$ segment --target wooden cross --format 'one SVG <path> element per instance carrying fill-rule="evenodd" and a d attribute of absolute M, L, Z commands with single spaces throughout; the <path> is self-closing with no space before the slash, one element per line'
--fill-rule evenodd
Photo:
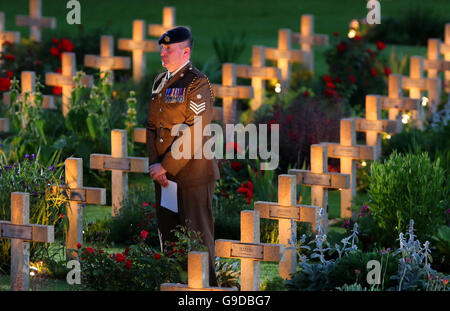
<path fill-rule="evenodd" d="M 145 52 L 158 52 L 159 48 L 157 40 L 145 40 L 145 32 L 146 22 L 143 20 L 134 20 L 133 23 L 132 35 L 132 39 L 118 39 L 118 49 L 123 50 L 132 51 L 133 75 L 134 81 L 138 82 L 142 79 L 145 74 L 146 70 L 146 61 Z"/>
<path fill-rule="evenodd" d="M 285 245 L 286 249 L 286 260 L 279 263 L 279 275 L 285 279 L 290 279 L 292 274 L 296 272 L 297 262 L 297 255 L 296 250 L 291 247 L 296 244 L 297 222 L 308 222 L 312 224 L 312 228 L 315 232 L 315 226 L 317 222 L 319 214 L 319 206 L 297 205 L 296 186 L 296 175 L 278 175 L 278 203 L 257 201 L 255 204 L 255 211 L 259 212 L 261 218 L 274 219 L 279 221 L 278 226 L 279 243 Z"/>
<path fill-rule="evenodd" d="M 176 11 L 175 7 L 164 7 L 163 10 L 163 20 L 162 25 L 154 24 L 149 24 L 148 26 L 148 30 L 149 36 L 158 37 L 162 36 L 164 33 L 173 28 L 177 27 L 175 20 L 176 20 Z M 185 27 L 189 28 L 190 27 L 184 26 Z"/>
<path fill-rule="evenodd" d="M 108 80 L 111 84 L 114 81 L 113 70 L 130 69 L 130 57 L 122 57 L 114 56 L 114 41 L 113 36 L 109 35 L 102 35 L 100 41 L 100 55 L 85 55 L 84 59 L 84 63 L 86 67 L 100 68 L 101 77 L 104 77 L 107 72 L 109 73 Z"/>
<path fill-rule="evenodd" d="M 67 158 L 65 161 L 65 186 L 52 186 L 51 190 L 53 193 L 57 193 L 59 189 L 63 191 L 63 195 L 65 195 L 69 201 L 69 209 L 67 209 L 68 224 L 68 228 L 66 236 L 66 258 L 71 259 L 77 258 L 76 245 L 79 243 L 83 244 L 83 207 L 79 204 L 85 204 L 106 205 L 106 189 L 102 188 L 88 187 L 83 187 L 83 158 Z"/>
<path fill-rule="evenodd" d="M 314 71 L 314 55 L 312 49 L 312 45 L 318 45 L 329 46 L 329 36 L 321 34 L 314 34 L 314 15 L 302 15 L 300 23 L 300 33 L 292 33 L 292 40 L 296 43 L 300 44 L 301 50 L 307 52 L 311 52 L 311 56 L 305 64 L 310 71 Z"/>
<path fill-rule="evenodd" d="M 288 88 L 290 80 L 291 68 L 291 62 L 298 62 L 306 64 L 311 63 L 312 53 L 304 51 L 291 49 L 292 33 L 291 29 L 280 29 L 278 33 L 278 48 L 265 48 L 265 55 L 266 59 L 271 60 L 277 60 L 277 66 L 281 71 L 281 83 L 284 90 Z"/>
<path fill-rule="evenodd" d="M 5 31 L 5 16 L 4 12 L 0 12 L 0 54 L 4 53 L 3 52 L 3 45 L 5 42 L 18 43 L 20 42 L 20 32 L 17 32 Z"/>
<path fill-rule="evenodd" d="M 36 82 L 37 82 L 35 72 L 31 71 L 21 71 L 21 94 L 18 95 L 18 100 L 23 100 L 26 93 L 29 93 L 28 97 L 29 103 L 34 103 Z M 43 95 L 43 99 L 42 106 L 43 109 L 56 109 L 55 101 L 54 96 L 48 95 Z M 5 105 L 10 105 L 10 92 L 5 92 L 3 95 L 3 101 Z"/>
<path fill-rule="evenodd" d="M 402 132 L 402 124 L 400 120 L 391 120 L 381 119 L 381 107 L 380 96 L 376 95 L 367 95 L 365 103 L 366 118 L 356 118 L 356 132 L 366 132 L 366 144 L 370 146 L 374 146 L 376 151 L 376 156 L 377 158 L 381 157 L 381 152 L 382 140 L 381 133 L 396 134 Z"/>
<path fill-rule="evenodd" d="M 111 131 L 111 155 L 99 154 L 90 154 L 90 169 L 111 170 L 112 172 L 112 216 L 118 215 L 122 206 L 123 200 L 127 199 L 128 185 L 128 173 L 149 173 L 148 157 L 128 157 L 127 138 L 127 131 L 124 130 L 115 129 Z"/>
<path fill-rule="evenodd" d="M 188 284 L 183 284 L 163 283 L 159 286 L 161 291 L 235 291 L 238 289 L 235 287 L 231 288 L 217 287 L 210 287 L 209 282 L 209 270 L 208 265 L 209 261 L 208 252 L 201 252 L 193 251 L 188 253 Z"/>
<path fill-rule="evenodd" d="M 311 166 L 311 170 L 289 169 L 288 174 L 295 175 L 297 184 L 305 185 L 311 187 L 311 204 L 322 209 L 324 213 L 324 218 L 322 224 L 325 234 L 328 230 L 328 188 L 346 189 L 350 189 L 350 174 L 345 174 L 332 172 L 328 172 L 328 153 L 326 145 L 313 144 L 311 147 L 310 158 Z M 312 228 L 315 233 L 315 225 Z"/>
<path fill-rule="evenodd" d="M 422 96 L 422 91 L 425 90 L 428 92 L 428 97 L 431 102 L 430 106 L 430 111 L 435 111 L 440 103 L 441 89 L 441 79 L 437 78 L 424 78 L 423 72 L 424 70 L 424 61 L 423 57 L 417 56 L 411 56 L 410 61 L 410 77 L 402 77 L 402 87 L 409 90 L 409 97 L 414 98 L 420 99 Z"/>
<path fill-rule="evenodd" d="M 285 255 L 285 246 L 281 244 L 274 244 L 260 243 L 260 213 L 257 211 L 243 210 L 241 213 L 241 241 L 227 240 L 220 239 L 215 241 L 215 257 L 235 258 L 241 260 L 241 291 L 260 291 L 260 261 L 282 262 L 286 260 Z"/>
<path fill-rule="evenodd" d="M 11 290 L 16 291 L 29 291 L 29 263 L 30 249 L 29 242 L 36 242 L 53 243 L 54 239 L 54 227 L 52 226 L 29 224 L 29 193 L 19 192 L 11 192 L 11 222 L 7 221 L 0 221 L 0 238 L 4 238 L 11 239 L 11 271 L 10 275 L 11 281 Z"/>
<path fill-rule="evenodd" d="M 73 79 L 76 75 L 76 60 L 75 53 L 62 53 L 62 73 L 46 73 L 45 80 L 47 85 L 52 86 L 58 86 L 62 87 L 62 110 L 64 117 L 68 114 L 70 110 L 71 100 L 71 95 L 72 91 L 75 87 L 75 83 Z M 93 84 L 93 78 L 89 75 L 85 75 L 82 79 L 82 83 L 87 87 L 91 87 Z"/>
<path fill-rule="evenodd" d="M 324 143 L 320 145 L 327 145 L 327 154 L 329 158 L 340 158 L 340 171 L 341 173 L 350 175 L 350 188 L 341 190 L 341 218 L 351 218 L 352 214 L 351 203 L 353 196 L 356 195 L 356 163 L 354 160 L 377 160 L 376 150 L 374 146 L 358 145 L 356 143 L 356 121 L 353 119 L 341 119 L 340 124 L 340 144 L 334 143 Z"/>
<path fill-rule="evenodd" d="M 213 90 L 216 97 L 222 98 L 223 102 L 222 108 L 223 114 L 222 120 L 224 125 L 229 124 L 235 124 L 237 121 L 237 116 L 236 99 L 249 99 L 253 97 L 253 88 L 249 86 L 240 86 L 236 85 L 237 73 L 237 64 L 226 63 L 222 65 L 222 85 L 216 84 L 212 84 Z"/>
<path fill-rule="evenodd" d="M 265 89 L 265 80 L 276 79 L 281 81 L 281 72 L 279 68 L 273 67 L 266 67 L 265 52 L 264 53 L 265 48 L 262 46 L 253 46 L 252 53 L 252 66 L 244 65 L 236 65 L 236 76 L 238 77 L 251 79 L 251 84 L 253 88 L 254 95 L 250 103 L 250 106 L 253 111 L 257 110 L 261 106 L 263 102 L 264 95 Z"/>
<path fill-rule="evenodd" d="M 56 29 L 56 18 L 52 17 L 42 17 L 42 0 L 30 0 L 30 15 L 28 16 L 20 15 L 16 16 L 16 25 L 21 26 L 30 27 L 30 39 L 39 42 L 41 41 L 41 28 L 47 28 Z"/>
<path fill-rule="evenodd" d="M 398 74 L 390 74 L 388 80 L 388 96 L 380 96 L 381 109 L 388 110 L 389 120 L 396 120 L 400 117 L 399 113 L 405 111 L 410 111 L 412 114 L 412 119 L 414 123 L 417 128 L 422 129 L 424 120 L 424 113 L 422 104 L 420 99 L 405 97 L 402 96 L 402 76 Z"/>
<path fill-rule="evenodd" d="M 427 56 L 428 58 L 424 60 L 424 69 L 428 71 L 428 77 L 433 78 L 439 77 L 439 72 L 444 72 L 444 80 L 446 84 L 445 87 L 445 92 L 450 93 L 450 56 L 445 59 L 441 59 L 441 51 L 444 56 L 447 54 L 450 55 L 450 24 L 448 24 L 445 32 L 447 37 L 448 33 L 448 46 L 444 44 L 438 39 L 428 39 L 428 49 Z"/>
<path fill-rule="evenodd" d="M 0 118 L 0 133 L 6 132 L 5 133 L 9 131 L 9 119 L 7 118 Z"/>

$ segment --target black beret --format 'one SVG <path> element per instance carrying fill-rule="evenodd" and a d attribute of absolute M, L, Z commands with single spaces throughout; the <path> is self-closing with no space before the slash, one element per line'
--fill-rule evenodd
<path fill-rule="evenodd" d="M 172 29 L 166 32 L 162 35 L 158 41 L 158 44 L 169 44 L 181 42 L 185 41 L 191 38 L 191 34 L 188 28 L 180 26 Z"/>

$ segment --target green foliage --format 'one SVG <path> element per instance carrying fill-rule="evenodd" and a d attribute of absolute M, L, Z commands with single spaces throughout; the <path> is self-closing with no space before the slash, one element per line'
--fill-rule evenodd
<path fill-rule="evenodd" d="M 140 238 L 140 232 L 145 229 L 149 234 L 146 240 L 146 243 L 152 246 L 159 246 L 158 230 L 154 203 L 149 201 L 152 196 L 147 186 L 137 186 L 131 188 L 126 199 L 124 200 L 119 214 L 106 224 L 109 225 L 110 233 L 108 239 L 111 242 L 129 244 L 135 244 Z"/>
<path fill-rule="evenodd" d="M 55 235 L 60 236 L 64 234 L 66 225 L 66 203 L 67 201 L 60 191 L 53 192 L 48 190 L 48 185 L 59 185 L 63 179 L 63 164 L 58 162 L 60 154 L 55 154 L 48 166 L 41 165 L 38 160 L 39 155 L 27 155 L 22 161 L 9 164 L 4 154 L 0 154 L 0 219 L 7 221 L 11 219 L 11 192 L 26 192 L 30 194 L 30 209 L 29 220 L 30 224 L 51 225 L 55 226 Z M 8 271 L 10 263 L 10 239 L 0 239 L 0 270 Z M 31 261 L 36 260 L 38 251 L 49 246 L 44 243 L 31 243 L 30 250 Z"/>
<path fill-rule="evenodd" d="M 323 83 L 322 90 L 328 97 L 340 97 L 353 108 L 361 109 L 364 106 L 366 94 L 382 94 L 386 88 L 386 80 L 385 82 L 387 60 L 378 53 L 385 48 L 381 46 L 375 51 L 369 48 L 365 39 L 358 35 L 351 39 L 345 37 L 335 41 L 325 53 L 326 61 L 329 67 L 329 74 L 323 77 Z"/>
<path fill-rule="evenodd" d="M 402 10 L 402 15 L 390 16 L 383 16 L 380 24 L 369 28 L 367 35 L 368 39 L 374 42 L 381 40 L 392 44 L 413 45 L 419 45 L 426 46 L 429 38 L 442 38 L 444 34 L 445 23 L 449 21 L 448 17 L 444 17 L 440 11 L 430 6 L 425 6 L 421 3 L 420 5 L 407 6 L 406 10 Z"/>
<path fill-rule="evenodd" d="M 239 261 L 232 262 L 227 260 L 223 260 L 216 258 L 215 264 L 215 268 L 217 280 L 220 287 L 235 287 L 240 289 L 240 285 L 239 281 L 240 275 L 239 265 Z"/>
<path fill-rule="evenodd" d="M 82 273 L 81 284 L 85 289 L 106 291 L 110 290 L 114 291 L 119 290 L 135 291 L 142 290 L 158 290 L 161 283 L 171 281 L 179 281 L 176 266 L 173 259 L 154 251 L 141 241 L 138 245 L 133 245 L 122 253 L 113 254 L 109 254 L 103 250 L 89 247 L 83 248 L 79 250 L 79 257 L 81 260 L 81 271 Z"/>
<path fill-rule="evenodd" d="M 111 229 L 112 223 L 112 219 L 107 218 L 100 221 L 94 223 L 90 222 L 84 226 L 84 233 L 83 237 L 86 242 L 91 243 L 95 245 L 103 245 L 107 244 L 110 240 Z"/>
<path fill-rule="evenodd" d="M 261 285 L 261 290 L 264 291 L 285 291 L 287 290 L 285 286 L 285 280 L 279 276 L 278 275 L 271 278 L 265 278 Z"/>
<path fill-rule="evenodd" d="M 420 239 L 426 239 L 435 234 L 438 226 L 443 224 L 445 220 L 444 216 L 448 206 L 448 190 L 445 186 L 445 174 L 438 161 L 433 163 L 426 154 L 415 155 L 409 154 L 403 156 L 395 152 L 383 163 L 374 162 L 368 177 L 370 185 L 368 191 L 370 211 L 376 222 L 379 232 L 383 232 L 379 237 L 388 247 L 394 244 L 397 234 L 405 230 L 408 225 L 410 219 L 415 219 L 417 234 Z"/>

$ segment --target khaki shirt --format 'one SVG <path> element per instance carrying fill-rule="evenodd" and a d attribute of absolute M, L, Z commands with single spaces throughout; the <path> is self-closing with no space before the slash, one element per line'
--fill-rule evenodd
<path fill-rule="evenodd" d="M 167 76 L 167 72 L 162 73 L 156 77 L 152 89 L 152 98 L 147 123 L 147 146 L 149 153 L 149 164 L 160 163 L 167 172 L 168 179 L 178 183 L 191 185 L 209 182 L 220 178 L 216 159 L 207 160 L 202 154 L 202 159 L 194 159 L 194 139 L 200 140 L 201 144 L 196 145 L 202 147 L 208 138 L 203 136 L 194 138 L 194 117 L 201 116 L 202 128 L 202 133 L 205 126 L 211 123 L 213 112 L 214 95 L 208 78 L 189 62 L 162 86 Z M 178 124 L 185 124 L 190 128 L 191 140 L 191 156 L 187 159 L 175 159 L 171 151 L 172 145 L 176 139 L 183 139 L 182 131 L 179 136 L 171 136 L 171 129 Z"/>

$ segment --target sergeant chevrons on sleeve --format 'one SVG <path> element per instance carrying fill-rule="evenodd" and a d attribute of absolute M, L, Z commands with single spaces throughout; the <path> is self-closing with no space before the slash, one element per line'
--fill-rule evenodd
<path fill-rule="evenodd" d="M 218 178 L 218 172 L 215 160 L 199 159 L 194 159 L 194 139 L 201 139 L 201 147 L 206 140 L 203 136 L 194 138 L 194 125 L 201 120 L 202 133 L 205 126 L 211 124 L 214 98 L 211 86 L 208 78 L 190 63 L 189 63 L 161 86 L 164 81 L 164 73 L 157 77 L 154 84 L 148 120 L 147 142 L 148 146 L 150 163 L 161 163 L 166 170 L 168 178 L 180 182 L 187 180 L 198 179 L 198 181 L 207 182 Z M 182 131 L 179 136 L 171 136 L 171 129 L 178 124 L 184 124 L 190 127 L 191 150 L 189 159 L 174 159 L 171 150 L 172 145 L 176 139 L 182 139 Z M 200 162 L 203 168 L 200 170 Z"/>

